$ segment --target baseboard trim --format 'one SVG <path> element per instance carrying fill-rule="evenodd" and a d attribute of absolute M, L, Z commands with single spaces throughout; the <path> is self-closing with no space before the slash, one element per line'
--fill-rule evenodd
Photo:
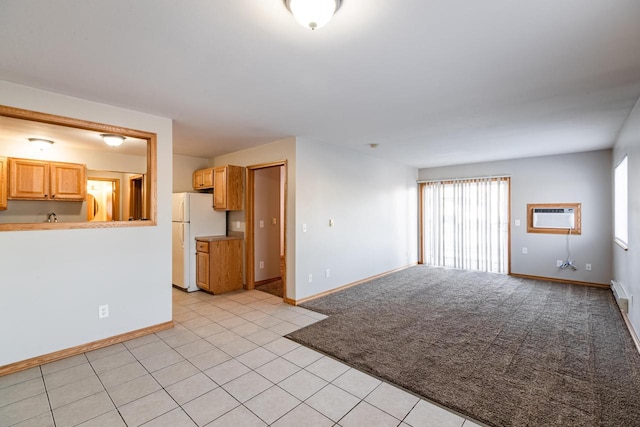
<path fill-rule="evenodd" d="M 609 289 L 611 285 L 607 284 L 603 284 L 590 282 L 577 281 L 565 279 L 552 278 L 540 276 L 525 275 L 523 274 L 510 273 L 509 275 L 515 277 L 529 279 L 545 281 L 549 281 L 561 283 L 570 284 L 603 288 Z"/>
<path fill-rule="evenodd" d="M 173 320 L 159 324 L 110 337 L 73 347 L 46 354 L 6 365 L 0 367 L 0 377 L 44 364 L 52 362 L 68 357 L 94 350 L 153 333 L 172 328 L 174 325 Z"/>
<path fill-rule="evenodd" d="M 254 282 L 254 286 L 258 286 L 263 285 L 281 280 L 283 279 L 279 276 L 277 277 Z"/>
<path fill-rule="evenodd" d="M 410 264 L 405 266 L 385 272 L 363 279 L 326 291 L 307 297 L 297 300 L 285 298 L 285 302 L 294 305 L 299 305 L 309 301 L 329 295 L 360 284 L 406 269 L 413 266 L 418 264 Z"/>
<path fill-rule="evenodd" d="M 640 340 L 628 317 L 628 315 L 621 310 L 620 311 L 629 332 L 638 352 L 639 354 L 640 352 Z"/>

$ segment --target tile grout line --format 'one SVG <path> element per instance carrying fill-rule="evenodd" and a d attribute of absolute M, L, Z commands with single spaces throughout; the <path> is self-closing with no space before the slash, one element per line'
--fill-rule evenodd
<path fill-rule="evenodd" d="M 113 400 L 102 380 L 96 371 L 91 362 L 87 357 L 88 362 L 101 385 L 102 385 L 104 391 L 113 405 L 119 416 L 122 421 L 127 425 L 125 420 L 118 407 Z M 105 414 L 101 414 L 97 416 L 88 420 L 83 421 L 83 423 L 99 417 Z M 123 347 L 125 347 L 125 351 L 130 351 L 123 343 Z M 135 356 L 129 352 L 131 356 L 135 358 Z M 94 360 L 99 360 L 103 358 L 99 358 Z M 83 353 L 85 356 L 86 358 L 86 353 Z M 101 393 L 99 392 L 93 395 Z M 113 354 L 118 354 L 117 352 Z M 109 356 L 104 356 L 107 357 Z M 118 368 L 113 368 L 116 369 Z"/>
<path fill-rule="evenodd" d="M 46 395 L 50 413 L 53 423 L 54 427 L 56 426 L 56 421 L 54 415 L 53 410 L 50 399 L 49 393 L 44 380 L 44 374 L 42 371 L 42 365 L 38 365 L 38 369 L 40 372 L 41 377 L 43 384 L 44 391 Z"/>
<path fill-rule="evenodd" d="M 315 352 L 316 350 L 299 344 L 287 338 L 280 333 L 260 325 L 256 321 L 271 318 L 279 322 L 275 325 L 271 325 L 272 328 L 285 322 L 293 327 L 300 329 L 305 327 L 291 321 L 278 317 L 281 315 L 286 318 L 293 319 L 299 316 L 300 323 L 304 323 L 308 321 L 312 321 L 310 324 L 325 320 L 313 317 L 283 305 L 279 302 L 272 303 L 264 301 L 270 297 L 263 299 L 256 299 L 253 302 L 249 297 L 254 298 L 249 294 L 241 303 L 239 298 L 217 298 L 217 303 L 221 305 L 226 305 L 227 308 L 223 308 L 213 303 L 208 295 L 201 298 L 193 296 L 193 298 L 183 298 L 179 301 L 174 301 L 173 307 L 181 311 L 181 314 L 185 314 L 186 321 L 176 321 L 176 326 L 180 326 L 180 330 L 173 334 L 163 338 L 154 333 L 156 340 L 142 344 L 133 348 L 129 348 L 126 343 L 122 343 L 123 349 L 112 354 L 104 355 L 92 360 L 88 360 L 87 353 L 82 353 L 90 367 L 93 374 L 98 380 L 103 388 L 100 392 L 105 391 L 121 420 L 126 423 L 119 407 L 116 406 L 114 401 L 101 378 L 96 371 L 93 362 L 127 351 L 132 358 L 144 369 L 144 375 L 148 375 L 159 385 L 159 389 L 151 393 L 139 397 L 123 405 L 124 406 L 146 397 L 161 390 L 170 397 L 177 406 L 161 414 L 155 415 L 154 417 L 144 421 L 145 425 L 177 409 L 186 414 L 188 419 L 197 424 L 191 415 L 185 410 L 183 406 L 219 388 L 232 398 L 238 405 L 207 422 L 207 424 L 215 421 L 235 410 L 239 408 L 243 408 L 258 419 L 266 423 L 266 422 L 258 413 L 251 410 L 246 404 L 257 397 L 276 386 L 278 390 L 295 399 L 297 403 L 283 414 L 273 421 L 270 425 L 277 422 L 291 413 L 304 404 L 315 413 L 331 421 L 334 425 L 338 425 L 342 421 L 358 407 L 364 402 L 396 420 L 399 420 L 395 416 L 375 405 L 366 401 L 367 398 L 384 384 L 397 388 L 402 391 L 405 390 L 386 381 L 382 381 L 378 378 L 348 365 L 341 361 L 320 352 L 317 352 L 320 357 L 307 364 L 303 367 L 284 357 L 300 348 L 304 348 Z M 311 406 L 307 403 L 311 398 L 327 388 L 330 384 L 350 396 L 354 397 L 358 402 L 336 421 L 332 420 L 322 412 Z M 231 382 L 250 373 L 254 373 L 271 384 L 267 389 L 260 392 L 248 399 L 244 403 L 239 400 L 228 392 L 225 386 Z M 201 374 L 209 380 L 216 387 L 210 390 L 190 399 L 182 405 L 178 404 L 175 398 L 167 390 L 167 388 Z M 224 345 L 237 341 L 244 340 L 252 344 L 253 348 L 247 351 L 243 351 L 235 356 L 227 352 L 230 351 L 235 354 L 236 352 L 230 349 L 226 351 L 219 346 L 208 340 L 208 339 L 218 334 L 214 334 L 204 337 L 193 331 L 210 325 L 215 325 L 223 329 L 218 333 L 220 334 L 227 333 L 234 334 L 234 340 Z M 303 399 L 297 397 L 287 390 L 283 388 L 281 384 L 296 375 L 303 373 L 306 375 L 311 375 L 315 378 L 324 382 L 322 386 L 312 394 Z M 380 382 L 362 398 L 357 396 L 343 387 L 349 387 L 349 383 L 342 383 L 343 388 L 334 383 L 350 372 L 350 370 L 361 373 Z M 224 384 L 219 384 L 204 371 L 214 368 L 230 361 L 234 361 L 248 371 L 237 377 L 225 382 Z M 165 386 L 159 382 L 154 373 L 174 366 L 185 361 L 195 369 L 195 373 Z M 348 369 L 331 380 L 327 380 L 319 375 L 307 369 L 324 357 L 342 364 Z M 216 316 L 209 311 L 206 306 L 216 307 L 216 313 L 221 313 L 231 316 L 227 319 L 240 319 L 244 322 L 234 327 L 238 328 L 244 325 L 253 325 L 260 328 L 258 331 L 244 336 L 232 331 L 233 328 L 228 328 L 207 316 Z M 172 350 L 180 356 L 180 360 L 152 372 L 140 361 L 169 351 Z M 207 369 L 201 369 L 192 362 L 192 359 L 214 349 L 226 355 L 229 359 L 215 364 Z M 278 378 L 278 382 L 273 382 L 257 370 L 279 359 L 296 367 L 295 372 L 288 374 L 288 370 L 293 367 L 285 365 L 282 372 L 287 375 L 281 378 L 276 373 L 273 378 Z M 168 346 L 158 353 L 152 353 L 143 359 L 139 359 L 132 353 L 135 348 L 154 343 L 155 342 L 161 342 Z M 197 342 L 208 343 L 213 347 L 201 353 L 192 355 L 188 358 L 176 349 Z M 165 340 L 171 341 L 170 338 L 182 333 L 187 334 L 193 334 L 194 340 L 179 345 L 173 346 L 169 344 Z M 52 404 L 49 392 L 44 379 L 45 376 L 41 365 L 39 371 L 40 377 L 43 383 L 48 403 L 49 411 L 55 427 L 57 424 L 53 412 Z M 263 341 L 257 337 L 258 342 L 254 342 L 246 337 L 254 334 L 263 333 L 269 331 L 278 336 L 263 344 L 258 344 Z M 423 398 L 412 393 L 409 393 L 418 399 L 411 407 L 398 424 L 402 424 L 413 411 Z M 279 352 L 275 352 L 265 347 L 279 340 L 283 340 L 296 345 L 296 347 L 290 348 L 287 343 L 273 347 Z M 243 356 L 259 349 L 263 349 L 266 353 L 257 353 L 252 357 L 243 358 Z M 191 328 L 183 324 L 197 319 L 207 319 L 206 323 L 201 324 L 202 320 L 197 320 Z M 319 373 L 327 372 L 327 378 L 334 377 L 329 373 L 339 371 L 339 369 L 326 371 L 318 370 Z M 274 357 L 266 362 L 262 363 L 262 358 L 267 352 L 269 357 Z M 250 305 L 259 302 L 263 302 L 269 305 L 265 305 L 258 307 L 251 307 Z M 260 313 L 260 317 L 251 320 L 243 316 L 252 313 L 256 313 L 248 316 L 252 318 Z M 106 412 L 83 422 L 86 422 L 102 416 L 110 411 Z M 299 358 L 301 361 L 305 361 L 306 354 L 301 354 Z M 51 373 L 59 372 L 76 367 L 71 365 L 70 367 L 57 371 Z M 183 305 L 181 301 L 192 301 L 192 304 Z M 267 334 L 263 339 L 268 339 L 273 338 L 273 335 Z M 252 308 L 248 311 L 238 309 L 242 307 Z M 126 384 L 138 378 L 139 377 L 126 381 L 121 384 Z M 188 308 L 202 303 L 196 309 Z M 269 414 L 261 410 L 263 417 Z M 463 425 L 467 421 L 467 417 L 463 417 Z M 85 377 L 71 383 L 70 384 L 84 380 Z M 354 391 L 359 392 L 358 387 L 354 387 Z M 236 313 L 229 310 L 240 311 L 242 313 Z M 211 313 L 208 315 L 204 314 L 200 311 Z M 255 363 L 256 361 L 261 362 L 256 367 Z M 104 363 L 103 366 L 109 366 L 109 363 Z M 93 396 L 98 393 L 93 394 L 82 398 Z M 281 355 L 280 351 L 287 349 Z M 178 338 L 174 342 L 181 342 Z M 194 350 L 188 349 L 186 355 L 190 351 Z M 244 347 L 238 347 L 241 351 Z M 267 374 L 269 370 L 263 370 Z M 63 406 L 74 403 L 75 402 L 71 402 Z M 175 375 L 175 378 L 182 375 Z M 166 378 L 173 378 L 171 375 Z M 199 349 L 197 345 L 194 349 Z M 112 369 L 118 369 L 120 366 Z M 163 365 L 158 363 L 157 366 Z M 110 369 L 102 373 L 112 370 Z"/>

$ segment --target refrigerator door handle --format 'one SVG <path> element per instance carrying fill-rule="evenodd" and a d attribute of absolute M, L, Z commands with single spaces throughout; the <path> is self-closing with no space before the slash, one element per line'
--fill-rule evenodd
<path fill-rule="evenodd" d="M 184 249 L 184 241 L 185 227 L 185 223 L 181 223 L 181 237 L 180 235 L 181 240 L 181 244 L 183 247 Z"/>
<path fill-rule="evenodd" d="M 185 202 L 183 198 L 180 203 L 180 209 L 181 221 L 185 221 L 185 212 L 184 208 L 185 206 Z"/>

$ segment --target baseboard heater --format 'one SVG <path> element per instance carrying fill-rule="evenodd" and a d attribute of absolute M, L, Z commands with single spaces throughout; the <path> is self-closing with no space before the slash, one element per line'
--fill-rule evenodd
<path fill-rule="evenodd" d="M 627 295 L 625 291 L 620 282 L 611 279 L 611 288 L 616 301 L 620 308 L 623 313 L 627 314 L 628 312 L 629 300 Z"/>

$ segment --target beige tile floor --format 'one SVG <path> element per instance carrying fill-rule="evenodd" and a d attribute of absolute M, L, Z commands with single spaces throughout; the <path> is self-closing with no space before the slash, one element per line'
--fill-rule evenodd
<path fill-rule="evenodd" d="M 473 427 L 477 424 L 283 337 L 294 330 L 321 320 L 326 316 L 298 307 L 283 304 L 281 299 L 255 290 L 215 296 L 200 292 L 189 294 L 173 289 L 175 328 L 37 367 L 0 378 L 0 426 L 64 427 L 69 426 L 266 426 L 404 426 Z"/>

